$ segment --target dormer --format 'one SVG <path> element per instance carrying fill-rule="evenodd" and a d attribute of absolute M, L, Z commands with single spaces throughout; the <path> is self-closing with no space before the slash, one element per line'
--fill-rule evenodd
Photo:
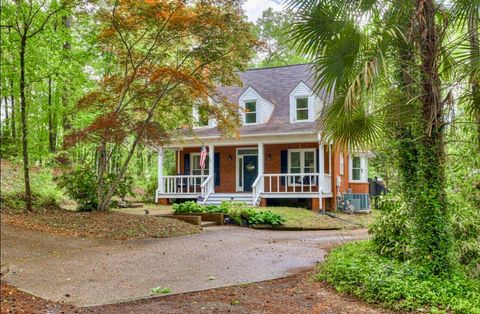
<path fill-rule="evenodd" d="M 311 122 L 315 120 L 320 110 L 320 103 L 319 99 L 313 92 L 304 82 L 300 82 L 292 91 L 289 96 L 290 108 L 290 123 L 305 122 Z"/>
<path fill-rule="evenodd" d="M 208 110 L 205 109 L 201 107 L 201 105 L 197 103 L 193 105 L 192 111 L 194 127 L 196 128 L 211 127 L 215 127 L 216 123 L 215 119 L 210 118 Z M 213 101 L 209 96 L 208 101 L 211 104 L 209 105 L 213 104 Z"/>
<path fill-rule="evenodd" d="M 241 109 L 242 123 L 245 125 L 252 125 L 264 123 L 268 121 L 273 113 L 274 105 L 261 96 L 253 87 L 249 86 L 239 98 L 239 105 Z"/>

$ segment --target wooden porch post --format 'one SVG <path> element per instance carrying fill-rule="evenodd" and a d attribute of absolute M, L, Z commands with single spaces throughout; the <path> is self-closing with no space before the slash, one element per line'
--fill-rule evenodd
<path fill-rule="evenodd" d="M 209 160 L 209 170 L 212 175 L 212 179 L 211 179 L 209 184 L 210 186 L 209 190 L 213 193 L 214 193 L 215 181 L 215 175 L 214 170 L 215 172 L 214 165 L 214 145 L 212 145 L 210 144 L 208 148 Z"/>
<path fill-rule="evenodd" d="M 260 175 L 264 174 L 264 161 L 265 157 L 264 156 L 264 144 L 262 143 L 258 143 L 258 175 Z"/>
<path fill-rule="evenodd" d="M 319 144 L 319 159 L 318 157 L 319 163 L 319 168 L 318 166 L 319 172 L 319 185 L 318 183 L 319 189 L 319 207 L 320 211 L 323 211 L 323 190 L 325 178 L 324 173 L 324 149 L 323 140 L 320 132 L 318 136 Z M 320 191 L 320 187 L 322 187 L 322 191 Z"/>
<path fill-rule="evenodd" d="M 163 147 L 160 147 L 158 150 L 158 190 L 160 194 L 164 194 L 165 192 L 164 182 L 163 177 L 164 155 L 164 151 Z M 158 199 L 158 194 L 157 197 Z"/>

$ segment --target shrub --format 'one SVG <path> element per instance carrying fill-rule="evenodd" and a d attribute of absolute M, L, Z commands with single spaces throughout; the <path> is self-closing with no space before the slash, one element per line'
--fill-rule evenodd
<path fill-rule="evenodd" d="M 95 172 L 92 168 L 78 167 L 73 170 L 62 174 L 57 180 L 59 187 L 65 189 L 67 195 L 72 199 L 76 201 L 78 205 L 77 208 L 80 211 L 95 211 L 98 205 L 97 186 L 97 177 Z M 133 195 L 132 188 L 133 180 L 130 176 L 125 176 L 118 185 L 114 195 L 123 199 L 128 195 Z M 104 182 L 106 192 L 114 181 L 114 174 L 106 176 Z M 110 205 L 111 207 L 114 203 L 113 201 Z"/>
<path fill-rule="evenodd" d="M 189 213 L 202 213 L 203 211 L 203 206 L 194 201 L 186 201 L 188 202 L 174 204 L 173 207 L 174 212 L 178 214 Z"/>
<path fill-rule="evenodd" d="M 232 201 L 222 201 L 222 202 L 219 207 L 219 210 L 225 214 L 227 214 L 231 216 L 240 216 L 242 211 L 246 208 L 246 204 L 244 202 Z"/>
<path fill-rule="evenodd" d="M 286 220 L 282 215 L 269 211 L 264 211 L 256 212 L 254 211 L 253 213 L 249 213 L 248 218 L 249 225 L 250 224 L 268 224 L 274 226 L 283 224 Z"/>
<path fill-rule="evenodd" d="M 333 250 L 321 266 L 317 279 L 326 281 L 331 284 L 340 292 L 346 292 L 357 296 L 369 302 L 378 302 L 385 306 L 398 310 L 405 310 L 410 311 L 415 310 L 422 311 L 425 307 L 433 312 L 437 310 L 452 311 L 458 313 L 480 313 L 480 281 L 470 278 L 463 272 L 457 271 L 449 276 L 442 277 L 433 275 L 428 268 L 411 262 L 402 262 L 394 259 L 383 257 L 376 252 L 374 245 L 370 240 L 348 244 Z"/>
<path fill-rule="evenodd" d="M 0 200 L 2 204 L 2 210 L 5 210 L 11 213 L 21 212 L 25 210 L 26 206 L 25 193 L 23 192 L 15 192 L 13 193 L 5 193 L 1 195 Z M 42 195 L 32 191 L 32 207 L 34 211 L 39 211 L 56 210 L 60 209 L 60 205 L 57 199 L 50 195 Z"/>
<path fill-rule="evenodd" d="M 379 207 L 381 210 L 381 214 L 369 228 L 369 233 L 373 234 L 372 238 L 378 252 L 384 255 L 403 260 L 407 259 L 412 253 L 411 241 L 412 231 L 412 219 L 409 215 L 408 209 L 405 203 L 395 197 L 385 196 L 380 199 Z"/>

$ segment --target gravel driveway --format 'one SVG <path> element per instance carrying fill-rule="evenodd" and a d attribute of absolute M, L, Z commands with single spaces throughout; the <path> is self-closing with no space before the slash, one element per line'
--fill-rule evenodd
<path fill-rule="evenodd" d="M 365 230 L 347 231 L 315 231 L 310 232 L 264 231 L 229 226 L 208 228 L 199 234 L 175 238 L 120 241 L 103 241 L 55 236 L 8 225 L 2 225 L 1 239 L 2 255 L 2 265 L 7 264 L 10 272 L 3 278 L 6 282 L 20 289 L 49 300 L 71 303 L 78 306 L 86 306 L 106 304 L 147 297 L 152 287 L 169 287 L 172 293 L 181 293 L 227 286 L 243 283 L 260 281 L 287 276 L 323 260 L 325 253 L 319 246 L 326 243 L 350 241 L 367 237 Z"/>

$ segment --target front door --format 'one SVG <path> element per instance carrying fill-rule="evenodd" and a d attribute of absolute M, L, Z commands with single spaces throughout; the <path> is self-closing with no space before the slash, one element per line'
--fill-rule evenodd
<path fill-rule="evenodd" d="M 243 179 L 244 177 L 243 183 L 244 191 L 247 192 L 251 192 L 252 190 L 252 185 L 256 179 L 258 175 L 258 156 L 247 156 L 247 155 L 243 157 Z"/>

